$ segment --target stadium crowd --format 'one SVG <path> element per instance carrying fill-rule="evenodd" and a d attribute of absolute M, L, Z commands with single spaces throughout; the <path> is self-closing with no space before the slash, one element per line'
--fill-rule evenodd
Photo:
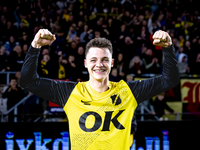
<path fill-rule="evenodd" d="M 0 2 L 0 71 L 4 72 L 9 71 L 13 71 L 20 72 L 27 51 L 35 34 L 42 28 L 46 28 L 56 35 L 56 39 L 51 46 L 42 47 L 38 62 L 38 74 L 42 77 L 46 77 L 58 80 L 83 81 L 88 80 L 88 74 L 87 70 L 84 66 L 84 60 L 85 56 L 84 52 L 86 43 L 90 40 L 97 37 L 105 37 L 111 41 L 113 45 L 113 56 L 115 63 L 111 71 L 110 78 L 111 81 L 118 81 L 122 79 L 126 80 L 134 80 L 130 75 L 134 77 L 139 77 L 143 74 L 159 74 L 162 72 L 163 58 L 161 47 L 152 45 L 152 36 L 154 32 L 160 29 L 168 32 L 172 38 L 176 51 L 176 57 L 178 62 L 180 75 L 193 74 L 200 74 L 200 13 L 197 2 L 193 0 L 187 0 L 183 1 L 179 0 L 92 0 L 22 0 L 14 1 L 8 0 Z"/>

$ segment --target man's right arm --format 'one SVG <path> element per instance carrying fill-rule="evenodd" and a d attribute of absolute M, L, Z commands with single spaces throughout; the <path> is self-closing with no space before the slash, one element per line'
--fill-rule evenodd
<path fill-rule="evenodd" d="M 40 52 L 40 49 L 34 48 L 31 45 L 30 47 L 27 54 L 26 55 L 24 63 L 21 70 L 21 74 L 19 82 L 20 86 L 29 91 L 46 100 L 49 100 L 63 107 L 76 84 L 77 83 L 71 82 L 67 82 L 55 81 L 52 79 L 44 78 L 40 78 L 37 73 L 37 66 L 38 56 Z"/>
<path fill-rule="evenodd" d="M 42 31 L 40 30 L 36 35 L 26 55 L 21 71 L 20 79 L 19 82 L 20 86 L 29 91 L 44 99 L 49 100 L 63 107 L 76 84 L 77 83 L 73 82 L 55 81 L 51 79 L 45 78 L 40 78 L 37 73 L 38 59 L 40 51 L 41 46 L 48 45 L 49 45 L 56 39 L 50 40 L 42 38 L 41 37 L 41 32 L 43 32 L 43 29 Z"/>

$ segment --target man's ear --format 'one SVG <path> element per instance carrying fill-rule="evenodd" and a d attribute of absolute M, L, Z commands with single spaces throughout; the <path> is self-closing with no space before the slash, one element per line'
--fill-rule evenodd
<path fill-rule="evenodd" d="M 112 59 L 111 63 L 111 67 L 115 66 L 114 65 L 114 59 Z"/>
<path fill-rule="evenodd" d="M 84 65 L 86 69 L 87 67 L 87 62 L 85 58 L 84 60 Z"/>

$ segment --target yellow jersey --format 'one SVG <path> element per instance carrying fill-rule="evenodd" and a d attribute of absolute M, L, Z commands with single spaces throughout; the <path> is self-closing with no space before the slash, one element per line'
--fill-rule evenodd
<path fill-rule="evenodd" d="M 71 150 L 121 150 L 130 149 L 130 137 L 131 123 L 134 112 L 137 106 L 137 103 L 127 83 L 122 80 L 119 82 L 109 82 L 109 89 L 103 93 L 99 93 L 91 87 L 89 82 L 80 82 L 76 85 L 63 109 L 66 113 L 68 117 L 69 123 L 71 146 Z"/>

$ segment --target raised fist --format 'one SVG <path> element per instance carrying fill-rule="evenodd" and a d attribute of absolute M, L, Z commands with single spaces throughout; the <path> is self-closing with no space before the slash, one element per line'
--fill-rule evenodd
<path fill-rule="evenodd" d="M 41 47 L 46 45 L 50 45 L 54 42 L 56 38 L 55 39 L 55 35 L 54 35 L 47 29 L 40 29 L 36 34 L 31 44 L 33 46 L 31 47 L 37 48 L 41 48 Z"/>
<path fill-rule="evenodd" d="M 163 47 L 168 47 L 172 45 L 172 41 L 171 38 L 167 32 L 160 30 L 158 31 L 156 31 L 153 36 L 153 41 L 154 39 L 153 44 L 155 45 Z"/>

